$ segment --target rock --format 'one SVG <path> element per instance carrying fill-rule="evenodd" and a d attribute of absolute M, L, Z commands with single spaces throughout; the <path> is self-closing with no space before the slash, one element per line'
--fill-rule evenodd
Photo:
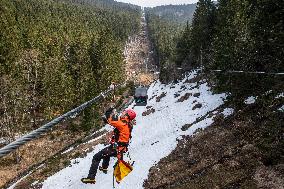
<path fill-rule="evenodd" d="M 186 93 L 185 95 L 180 98 L 179 98 L 177 102 L 182 102 L 186 100 L 191 96 L 192 96 L 192 93 Z"/>
<path fill-rule="evenodd" d="M 166 93 L 164 91 L 160 96 L 156 97 L 156 102 L 160 102 L 161 99 L 166 96 Z"/>
<path fill-rule="evenodd" d="M 152 108 L 152 106 L 146 106 L 146 109 L 148 109 Z"/>
<path fill-rule="evenodd" d="M 153 95 L 149 100 L 149 101 L 156 97 L 158 95 Z"/>
<path fill-rule="evenodd" d="M 176 98 L 180 96 L 180 94 L 179 93 L 175 93 L 174 96 L 174 98 Z"/>
<path fill-rule="evenodd" d="M 198 108 L 201 108 L 202 106 L 202 104 L 200 103 L 197 104 L 191 109 L 194 110 Z"/>
<path fill-rule="evenodd" d="M 181 90 L 185 90 L 186 88 L 185 84 L 184 86 L 183 84 L 180 88 Z"/>
<path fill-rule="evenodd" d="M 185 131 L 190 128 L 193 124 L 184 124 L 186 125 L 182 126 L 181 130 L 184 131 Z"/>
<path fill-rule="evenodd" d="M 151 108 L 152 109 L 149 109 L 141 114 L 143 115 L 141 116 L 146 116 L 150 114 L 155 112 L 155 109 Z"/>
<path fill-rule="evenodd" d="M 200 93 L 196 93 L 192 95 L 195 97 L 199 97 L 200 95 Z"/>

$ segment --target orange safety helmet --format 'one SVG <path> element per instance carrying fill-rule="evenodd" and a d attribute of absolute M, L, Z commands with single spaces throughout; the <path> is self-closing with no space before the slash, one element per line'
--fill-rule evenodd
<path fill-rule="evenodd" d="M 128 109 L 124 111 L 123 114 L 127 115 L 131 121 L 132 120 L 135 119 L 136 115 L 135 111 L 131 109 Z"/>

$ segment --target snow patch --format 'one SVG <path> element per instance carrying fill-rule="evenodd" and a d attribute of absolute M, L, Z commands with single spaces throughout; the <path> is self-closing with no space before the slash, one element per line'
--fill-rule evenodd
<path fill-rule="evenodd" d="M 39 183 L 39 181 L 35 181 L 30 185 L 33 186 L 34 186 Z"/>
<path fill-rule="evenodd" d="M 91 143 L 96 141 L 97 140 L 101 139 L 102 137 L 106 135 L 107 134 L 104 134 L 100 136 L 87 142 L 87 143 Z"/>
<path fill-rule="evenodd" d="M 234 113 L 234 109 L 232 108 L 225 108 L 222 113 L 223 114 L 225 118 L 233 114 Z"/>
<path fill-rule="evenodd" d="M 75 147 L 70 147 L 70 148 L 61 153 L 62 154 L 68 153 L 69 152 L 73 150 L 74 148 Z"/>
<path fill-rule="evenodd" d="M 284 93 L 281 93 L 275 97 L 277 99 L 283 97 L 284 97 Z"/>
<path fill-rule="evenodd" d="M 282 112 L 284 112 L 284 105 L 281 105 L 283 106 L 278 109 L 278 110 Z"/>
<path fill-rule="evenodd" d="M 270 94 L 274 91 L 270 90 L 268 91 L 266 91 L 265 94 L 266 95 Z"/>
<path fill-rule="evenodd" d="M 38 169 L 42 168 L 45 164 L 46 163 L 43 163 L 36 168 Z"/>
<path fill-rule="evenodd" d="M 258 97 L 251 96 L 247 98 L 244 102 L 246 104 L 251 104 L 255 103 L 255 102 L 257 98 Z"/>
<path fill-rule="evenodd" d="M 214 122 L 213 119 L 216 116 L 214 116 L 210 118 L 205 118 L 205 119 L 197 123 L 192 126 L 187 130 L 181 133 L 184 135 L 192 135 L 199 129 L 204 129 L 209 126 Z M 177 138 L 180 139 L 181 139 L 181 137 Z"/>

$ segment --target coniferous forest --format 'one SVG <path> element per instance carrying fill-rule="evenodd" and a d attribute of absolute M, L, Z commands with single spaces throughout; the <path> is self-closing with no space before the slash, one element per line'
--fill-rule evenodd
<path fill-rule="evenodd" d="M 187 11 L 187 15 L 193 15 L 195 8 L 194 10 L 195 5 L 186 5 L 174 6 L 168 5 L 170 6 L 162 6 L 151 8 L 145 8 L 145 15 L 149 32 L 149 38 L 151 42 L 154 54 L 155 62 L 159 65 L 160 71 L 160 79 L 165 82 L 170 82 L 173 78 L 169 73 L 173 71 L 175 67 L 175 64 L 173 64 L 173 59 L 177 43 L 175 42 L 179 39 L 185 24 L 189 21 L 183 21 L 186 19 L 191 20 L 193 16 L 185 16 L 177 17 L 176 15 L 182 12 Z M 182 19 L 175 19 L 180 18 Z"/>
<path fill-rule="evenodd" d="M 191 22 L 193 18 L 194 12 L 196 8 L 196 4 L 185 4 L 183 5 L 165 5 L 154 7 L 151 9 L 147 8 L 147 10 L 151 10 L 152 14 L 159 16 L 159 18 L 167 20 L 172 22 L 176 22 L 182 24 L 186 23 L 187 21 Z"/>
<path fill-rule="evenodd" d="M 159 15 L 155 8 L 146 10 L 151 42 L 153 46 L 156 60 L 160 65 L 160 79 L 162 83 L 169 84 L 175 87 L 174 83 L 183 78 L 183 74 L 193 70 L 198 73 L 196 78 L 186 80 L 179 91 L 186 91 L 186 83 L 197 83 L 197 86 L 193 86 L 197 91 L 201 90 L 201 85 L 208 82 L 212 88 L 213 93 L 225 92 L 227 96 L 224 105 L 234 109 L 234 113 L 229 117 L 216 117 L 210 129 L 202 129 L 196 132 L 196 136 L 186 137 L 179 143 L 179 147 L 168 156 L 164 158 L 151 170 L 146 183 L 144 183 L 145 188 L 282 188 L 283 182 L 278 185 L 272 180 L 278 178 L 283 179 L 283 150 L 283 118 L 284 61 L 284 26 L 283 22 L 284 14 L 284 2 L 277 0 L 220 0 L 216 1 L 206 0 L 198 0 L 192 20 L 184 21 L 181 26 L 177 21 L 168 19 Z M 228 162 L 242 159 L 248 158 L 238 165 L 230 167 Z M 187 129 L 193 127 L 195 122 L 200 123 L 203 119 L 196 119 L 196 121 L 188 125 Z M 262 169 L 273 170 L 274 174 L 270 178 L 268 173 Z M 261 176 L 256 178 L 257 170 L 261 170 Z M 194 94 L 188 93 L 189 99 L 193 99 Z M 219 160 L 213 157 L 214 155 L 219 156 Z M 182 172 L 180 165 L 185 165 Z M 247 151 L 248 146 L 253 150 Z M 229 150 L 225 150 L 228 143 Z M 176 13 L 181 11 L 176 8 Z M 221 141 L 224 135 L 225 140 Z M 191 116 L 185 114 L 181 116 Z M 236 150 L 232 153 L 232 149 Z"/>
<path fill-rule="evenodd" d="M 44 122 L 73 108 L 97 95 L 108 87 L 112 81 L 119 83 L 124 82 L 123 50 L 124 44 L 128 37 L 139 30 L 141 9 L 137 6 L 120 3 L 110 0 L 97 0 L 93 1 L 83 0 L 1 0 L 0 7 L 0 94 L 0 121 L 1 137 L 14 130 L 25 132 L 37 128 Z M 88 130 L 96 112 L 96 107 L 85 111 L 83 128 Z"/>
<path fill-rule="evenodd" d="M 168 82 L 178 77 L 178 68 L 184 71 L 189 70 L 193 68 L 202 67 L 204 71 L 219 70 L 224 71 L 220 74 L 215 74 L 219 89 L 229 91 L 237 96 L 247 95 L 249 93 L 256 93 L 268 91 L 272 86 L 280 87 L 279 82 L 283 81 L 283 76 L 272 74 L 284 71 L 283 57 L 284 49 L 283 45 L 284 39 L 283 21 L 284 7 L 283 2 L 277 0 L 271 1 L 262 0 L 260 1 L 240 1 L 234 0 L 226 1 L 220 0 L 216 2 L 209 0 L 200 0 L 197 4 L 192 21 L 184 22 L 182 28 L 174 21 L 170 21 L 153 13 L 156 9 L 151 9 L 147 10 L 150 35 L 156 53 L 156 57 L 159 61 L 161 71 L 160 75 L 163 82 Z M 231 70 L 247 72 L 264 72 L 269 74 L 245 74 L 239 75 L 226 73 Z"/>

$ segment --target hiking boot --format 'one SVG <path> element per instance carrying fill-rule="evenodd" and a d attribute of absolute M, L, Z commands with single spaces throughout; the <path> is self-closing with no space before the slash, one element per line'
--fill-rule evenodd
<path fill-rule="evenodd" d="M 100 172 L 101 171 L 106 174 L 107 174 L 108 169 L 107 171 L 107 169 L 102 167 L 101 165 L 99 168 Z"/>
<path fill-rule="evenodd" d="M 95 184 L 96 182 L 96 180 L 91 178 L 82 178 L 81 181 L 86 184 Z"/>

